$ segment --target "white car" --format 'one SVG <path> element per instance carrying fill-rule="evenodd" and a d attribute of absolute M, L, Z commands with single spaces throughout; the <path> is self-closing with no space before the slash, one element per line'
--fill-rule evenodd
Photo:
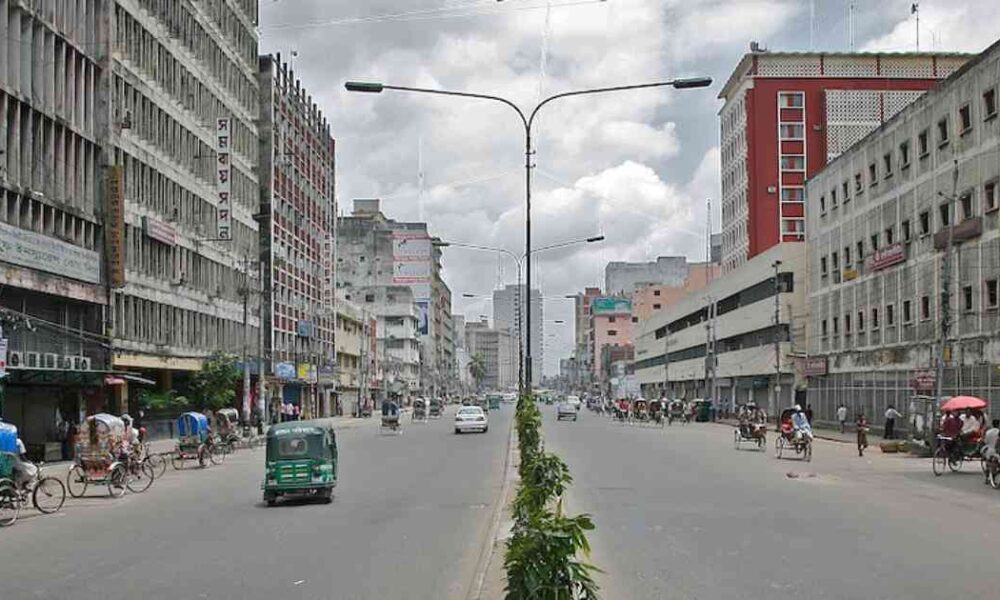
<path fill-rule="evenodd" d="M 581 401 L 579 397 L 574 395 L 571 395 L 566 398 L 565 402 L 566 402 L 573 406 L 575 410 L 579 411 L 581 406 Z"/>
<path fill-rule="evenodd" d="M 570 419 L 576 421 L 578 417 L 578 409 L 566 400 L 557 404 L 557 420 Z"/>
<path fill-rule="evenodd" d="M 463 406 L 457 412 L 455 418 L 455 433 L 457 434 L 469 431 L 478 431 L 484 433 L 488 431 L 488 419 L 482 408 L 477 406 Z"/>

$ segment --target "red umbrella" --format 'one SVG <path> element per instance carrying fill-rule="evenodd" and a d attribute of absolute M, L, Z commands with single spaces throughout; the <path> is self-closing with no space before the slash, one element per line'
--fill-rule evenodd
<path fill-rule="evenodd" d="M 985 401 L 979 398 L 970 396 L 956 396 L 945 402 L 941 407 L 941 411 L 956 411 L 970 409 L 982 409 L 986 408 L 987 404 Z"/>

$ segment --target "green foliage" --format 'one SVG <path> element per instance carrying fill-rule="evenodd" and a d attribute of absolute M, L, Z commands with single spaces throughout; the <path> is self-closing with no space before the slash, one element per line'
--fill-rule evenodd
<path fill-rule="evenodd" d="M 242 375 L 237 366 L 237 360 L 235 356 L 223 353 L 217 352 L 205 360 L 201 370 L 193 375 L 189 386 L 198 410 L 210 409 L 214 411 L 232 405 L 236 395 L 236 385 Z"/>
<path fill-rule="evenodd" d="M 155 391 L 148 391 L 141 395 L 139 399 L 139 405 L 150 412 L 171 414 L 183 412 L 190 407 L 190 401 L 184 396 L 178 395 L 175 389 L 163 392 Z"/>
<path fill-rule="evenodd" d="M 519 399 L 515 416 L 520 452 L 519 474 L 521 478 L 513 506 L 514 526 L 507 544 L 505 567 L 507 574 L 506 600 L 596 600 L 598 588 L 592 574 L 600 570 L 578 558 L 589 556 L 590 547 L 585 534 L 595 527 L 589 515 L 567 516 L 563 514 L 561 496 L 572 482 L 568 466 L 556 455 L 544 452 L 541 436 L 541 414 L 533 398 L 528 394 Z"/>
<path fill-rule="evenodd" d="M 481 389 L 482 383 L 486 376 L 486 364 L 484 356 L 480 353 L 477 353 L 472 356 L 468 367 L 470 375 L 473 379 L 475 381 L 477 389 Z"/>

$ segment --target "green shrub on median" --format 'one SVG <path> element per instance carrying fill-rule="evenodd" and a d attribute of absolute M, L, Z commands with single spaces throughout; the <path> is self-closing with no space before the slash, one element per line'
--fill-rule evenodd
<path fill-rule="evenodd" d="M 568 467 L 558 456 L 544 451 L 541 436 L 541 414 L 531 396 L 522 396 L 518 403 L 516 417 L 520 455 L 519 473 L 520 481 L 513 507 L 514 525 L 506 547 L 507 600 L 590 600 L 598 598 L 598 588 L 593 577 L 598 568 L 577 559 L 589 556 L 590 549 L 586 533 L 595 528 L 589 515 L 567 516 L 563 514 L 562 495 L 572 481 Z"/>

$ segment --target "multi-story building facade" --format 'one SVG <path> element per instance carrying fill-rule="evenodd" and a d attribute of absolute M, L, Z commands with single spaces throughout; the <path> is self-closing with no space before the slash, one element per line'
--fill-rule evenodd
<path fill-rule="evenodd" d="M 739 269 L 715 280 L 698 293 L 691 294 L 640 324 L 635 337 L 635 372 L 644 397 L 715 398 L 719 405 L 729 407 L 753 401 L 773 412 L 775 407 L 785 407 L 802 395 L 803 378 L 793 357 L 805 354 L 805 244 L 778 244 L 750 260 Z M 711 382 L 710 356 L 715 356 L 715 390 Z"/>
<path fill-rule="evenodd" d="M 337 401 L 334 405 L 334 414 L 358 414 L 363 402 L 369 398 L 367 365 L 370 348 L 368 341 L 368 317 L 359 305 L 339 297 L 336 306 L 337 315 L 335 339 L 337 362 Z"/>
<path fill-rule="evenodd" d="M 837 156 L 961 66 L 969 55 L 918 53 L 869 54 L 819 53 L 788 53 L 756 51 L 743 56 L 718 96 L 725 101 L 720 113 L 722 176 L 722 271 L 729 272 L 777 243 L 806 240 L 804 182 L 827 163 L 830 158 Z"/>
<path fill-rule="evenodd" d="M 632 315 L 637 320 L 633 322 L 640 323 L 647 319 L 653 314 L 664 309 L 673 303 L 704 288 L 719 275 L 720 267 L 719 263 L 688 263 L 688 272 L 686 277 L 680 285 L 666 284 L 652 284 L 639 287 L 635 287 L 631 295 L 632 305 Z"/>
<path fill-rule="evenodd" d="M 676 256 L 666 257 L 662 256 L 651 262 L 623 262 L 617 261 L 609 262 L 605 267 L 605 277 L 604 294 L 611 296 L 630 296 L 635 289 L 652 285 L 682 286 L 689 276 L 689 264 L 686 258 L 682 256 Z"/>
<path fill-rule="evenodd" d="M 452 326 L 453 338 L 455 346 L 455 378 L 458 384 L 455 393 L 464 394 L 473 388 L 473 382 L 469 370 L 469 366 L 471 359 L 466 343 L 466 323 L 464 315 L 454 314 L 452 317 Z"/>
<path fill-rule="evenodd" d="M 120 409 L 119 400 L 104 383 L 112 358 L 107 348 L 106 310 L 109 298 L 102 267 L 105 218 L 102 147 L 106 120 L 94 109 L 105 101 L 108 76 L 107 40 L 102 38 L 96 25 L 107 18 L 106 9 L 95 3 L 58 2 L 42 3 L 0 2 L 0 249 L 0 344 L 0 360 L 7 360 L 7 373 L 0 384 L 0 417 L 17 425 L 29 451 L 52 461 L 63 457 L 47 453 L 47 444 L 58 446 L 53 425 L 60 419 L 75 420 L 87 412 Z"/>
<path fill-rule="evenodd" d="M 944 338 L 943 394 L 972 394 L 995 401 L 1000 383 L 995 367 L 1000 360 L 998 270 L 1000 266 L 1000 199 L 997 188 L 1000 177 L 1000 124 L 997 95 L 1000 91 L 1000 41 L 836 159 L 808 182 L 809 220 L 809 396 L 818 418 L 831 419 L 839 403 L 873 417 L 882 414 L 890 403 L 908 413 L 912 396 L 936 394 L 938 347 Z"/>
<path fill-rule="evenodd" d="M 481 382 L 482 388 L 486 390 L 507 390 L 516 386 L 518 379 L 518 365 L 516 339 L 509 328 L 490 328 L 486 321 L 466 323 L 466 344 L 472 360 L 479 360 L 475 357 L 481 357 L 484 367 L 484 376 Z"/>
<path fill-rule="evenodd" d="M 355 199 L 352 215 L 338 218 L 337 233 L 337 287 L 350 296 L 352 288 L 406 288 L 419 318 L 418 328 L 422 363 L 420 386 L 429 394 L 442 387 L 453 373 L 454 345 L 451 318 L 451 292 L 441 276 L 441 251 L 429 234 L 426 223 L 394 221 L 382 214 L 378 199 Z M 357 302 L 366 304 L 360 297 Z"/>
<path fill-rule="evenodd" d="M 630 352 L 633 344 L 633 326 L 632 305 L 630 299 L 623 297 L 602 296 L 592 299 L 590 305 L 592 338 L 591 361 L 594 379 L 600 383 L 602 389 L 607 389 L 607 381 L 610 374 L 610 367 L 613 362 L 632 357 L 623 353 Z"/>
<path fill-rule="evenodd" d="M 524 285 L 509 284 L 502 288 L 493 291 L 493 316 L 494 326 L 498 329 L 507 329 L 511 331 L 517 345 L 519 318 L 523 320 L 519 323 L 527 337 L 527 313 L 530 305 L 531 334 L 532 384 L 538 384 L 543 376 L 544 354 L 544 346 L 543 342 L 544 322 L 543 299 L 539 289 L 531 289 L 530 302 Z M 524 357 L 527 362 L 528 348 L 525 344 L 524 351 Z M 526 344 L 528 340 L 524 339 L 519 342 Z"/>
<path fill-rule="evenodd" d="M 260 258 L 263 275 L 263 342 L 266 365 L 267 397 L 300 406 L 305 416 L 325 416 L 335 412 L 334 348 L 335 328 L 335 277 L 333 261 L 336 210 L 335 199 L 335 144 L 328 122 L 294 74 L 279 56 L 260 56 L 258 62 L 259 96 Z"/>

